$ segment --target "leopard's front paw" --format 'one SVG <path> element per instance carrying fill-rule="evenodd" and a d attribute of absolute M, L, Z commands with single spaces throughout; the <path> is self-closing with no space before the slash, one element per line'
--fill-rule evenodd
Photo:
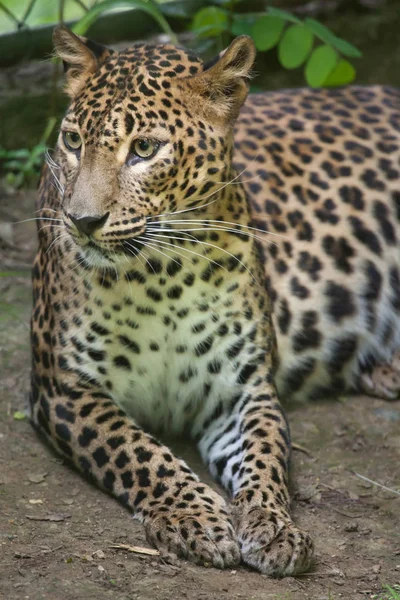
<path fill-rule="evenodd" d="M 264 508 L 256 507 L 238 517 L 237 522 L 237 533 L 243 562 L 263 573 L 276 577 L 291 576 L 305 571 L 311 566 L 313 555 L 313 544 L 309 535 L 299 530 L 289 518 L 268 511 Z"/>
<path fill-rule="evenodd" d="M 221 498 L 210 489 L 210 494 L 219 498 L 212 505 L 197 498 L 183 507 L 179 507 L 179 501 L 176 507 L 172 506 L 166 510 L 156 512 L 146 524 L 146 532 L 149 542 L 159 549 L 162 557 L 173 555 L 189 560 L 198 564 L 209 565 L 222 569 L 238 565 L 240 561 L 240 552 L 235 532 Z"/>

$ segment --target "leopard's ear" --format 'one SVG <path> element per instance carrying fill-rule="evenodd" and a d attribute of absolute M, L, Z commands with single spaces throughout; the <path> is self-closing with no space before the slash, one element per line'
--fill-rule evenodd
<path fill-rule="evenodd" d="M 238 115 L 239 111 L 247 96 L 251 72 L 256 53 L 255 45 L 250 37 L 242 35 L 238 37 L 212 62 L 210 66 L 206 64 L 202 72 L 186 80 L 190 90 L 200 97 L 206 111 L 212 111 L 224 120 L 232 122 Z"/>
<path fill-rule="evenodd" d="M 112 54 L 111 50 L 84 37 L 75 34 L 64 26 L 59 26 L 54 29 L 53 39 L 56 55 L 62 59 L 67 80 L 66 91 L 72 97 L 79 93 L 89 76 L 93 74 L 101 63 Z"/>

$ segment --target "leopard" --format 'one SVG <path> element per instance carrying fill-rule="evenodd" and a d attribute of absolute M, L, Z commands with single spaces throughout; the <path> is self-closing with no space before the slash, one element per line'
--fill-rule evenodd
<path fill-rule="evenodd" d="M 55 53 L 63 61 L 70 103 L 61 124 L 57 144 L 44 166 L 38 192 L 38 249 L 33 267 L 32 364 L 30 400 L 32 424 L 59 455 L 126 507 L 144 526 L 147 538 L 165 560 L 183 559 L 221 569 L 243 564 L 271 577 L 291 576 L 314 566 L 313 540 L 293 520 L 289 487 L 291 438 L 283 401 L 324 397 L 341 389 L 366 389 L 373 395 L 395 396 L 398 387 L 396 355 L 399 349 L 400 269 L 398 248 L 400 208 L 398 184 L 400 126 L 399 91 L 380 86 L 293 90 L 248 94 L 256 51 L 251 37 L 239 36 L 212 61 L 202 61 L 193 51 L 169 44 L 138 42 L 118 52 L 60 26 L 54 32 Z M 196 473 L 161 440 L 165 434 L 181 437 L 197 448 L 210 474 L 225 489 L 225 496 L 201 481 Z"/>

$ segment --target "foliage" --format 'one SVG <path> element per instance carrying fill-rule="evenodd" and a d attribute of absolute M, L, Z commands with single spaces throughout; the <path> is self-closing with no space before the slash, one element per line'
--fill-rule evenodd
<path fill-rule="evenodd" d="M 84 35 L 89 28 L 95 21 L 100 16 L 109 11 L 119 9 L 135 8 L 144 11 L 155 19 L 162 29 L 170 38 L 173 44 L 178 44 L 178 40 L 157 5 L 153 0 L 103 0 L 95 5 L 78 21 L 73 28 L 74 32 L 78 34 Z"/>
<path fill-rule="evenodd" d="M 400 585 L 395 585 L 392 587 L 388 585 L 384 585 L 383 588 L 386 590 L 383 596 L 376 596 L 375 595 L 374 600 L 400 600 Z"/>
<path fill-rule="evenodd" d="M 6 174 L 5 178 L 6 184 L 13 188 L 19 188 L 25 185 L 33 184 L 36 180 L 43 161 L 43 156 L 46 150 L 46 143 L 52 132 L 56 123 L 56 118 L 50 118 L 40 141 L 31 149 L 23 148 L 15 150 L 6 150 L 0 146 L 0 164 L 1 168 Z"/>
<path fill-rule="evenodd" d="M 345 57 L 359 58 L 361 53 L 355 46 L 337 36 L 326 27 L 314 19 L 308 18 L 302 21 L 290 12 L 272 7 L 267 8 L 264 13 L 248 13 L 236 12 L 235 7 L 244 0 L 214 0 L 214 5 L 203 7 L 195 15 L 192 22 L 191 30 L 200 38 L 231 38 L 237 35 L 246 34 L 252 37 L 259 51 L 266 51 L 276 47 L 280 64 L 287 69 L 293 69 L 305 65 L 305 77 L 308 84 L 312 87 L 344 85 L 353 81 L 355 77 L 355 69 Z M 177 39 L 154 0 L 103 0 L 88 11 L 73 28 L 76 33 L 84 34 L 99 16 L 110 10 L 129 8 L 135 8 L 145 11 L 155 19 L 165 33 L 169 35 L 173 43 L 177 43 Z M 324 44 L 315 47 L 316 39 Z"/>
<path fill-rule="evenodd" d="M 23 148 L 15 150 L 6 150 L 0 146 L 0 155 L 1 167 L 6 173 L 5 181 L 11 188 L 20 188 L 24 183 L 29 184 L 34 182 L 41 165 L 45 148 L 42 144 L 38 144 L 31 149 Z"/>
<path fill-rule="evenodd" d="M 15 30 L 53 24 L 59 21 L 61 10 L 65 21 L 79 19 L 85 11 L 85 8 L 95 4 L 96 0 L 63 0 L 0 0 L 0 34 L 8 33 Z"/>
<path fill-rule="evenodd" d="M 312 87 L 345 85 L 353 81 L 356 73 L 354 67 L 346 58 L 361 58 L 361 52 L 354 46 L 336 35 L 321 23 L 309 17 L 302 21 L 290 12 L 271 7 L 262 13 L 248 13 L 236 12 L 235 6 L 243 0 L 214 0 L 215 5 L 202 8 L 195 14 L 192 24 L 192 31 L 200 37 L 219 39 L 244 34 L 251 36 L 259 51 L 266 51 L 276 47 L 279 62 L 285 69 L 294 69 L 303 65 L 306 81 Z M 316 45 L 317 40 L 323 44 Z"/>
<path fill-rule="evenodd" d="M 348 59 L 360 58 L 361 53 L 356 47 L 336 35 L 321 23 L 312 18 L 299 19 L 296 15 L 288 11 L 269 6 L 263 12 L 253 13 L 246 11 L 244 0 L 207 0 L 207 4 L 196 13 L 193 19 L 191 29 L 200 38 L 210 38 L 219 41 L 220 50 L 236 35 L 246 34 L 252 37 L 258 50 L 262 52 L 276 48 L 279 62 L 285 69 L 294 69 L 303 65 L 306 81 L 311 87 L 341 85 L 349 83 L 355 79 L 355 69 Z M 4 14 L 16 22 L 19 28 L 28 25 L 28 18 L 36 24 L 39 17 L 41 22 L 58 19 L 64 20 L 72 17 L 72 11 L 85 9 L 85 13 L 74 26 L 75 33 L 85 34 L 97 18 L 108 12 L 134 8 L 149 14 L 176 45 L 177 39 L 159 7 L 167 0 L 87 0 L 86 4 L 79 0 L 57 0 L 51 3 L 42 3 L 38 0 L 5 0 L 0 5 L 0 16 Z"/>

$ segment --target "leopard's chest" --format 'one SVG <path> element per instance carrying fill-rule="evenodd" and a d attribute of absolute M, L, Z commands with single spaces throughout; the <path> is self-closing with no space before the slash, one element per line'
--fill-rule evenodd
<path fill-rule="evenodd" d="M 249 321 L 242 323 L 243 319 L 238 291 L 232 282 L 225 282 L 220 288 L 203 281 L 193 272 L 168 280 L 154 277 L 143 284 L 137 281 L 116 283 L 111 289 L 92 288 L 88 298 L 89 314 L 82 316 L 80 326 L 71 327 L 69 335 L 69 364 L 83 376 L 93 379 L 131 416 L 143 425 L 176 433 L 193 426 L 204 417 L 204 411 L 211 413 L 219 402 L 231 399 L 237 392 L 237 380 L 248 342 L 246 336 L 252 325 Z M 239 343 L 241 357 L 230 350 Z"/>

